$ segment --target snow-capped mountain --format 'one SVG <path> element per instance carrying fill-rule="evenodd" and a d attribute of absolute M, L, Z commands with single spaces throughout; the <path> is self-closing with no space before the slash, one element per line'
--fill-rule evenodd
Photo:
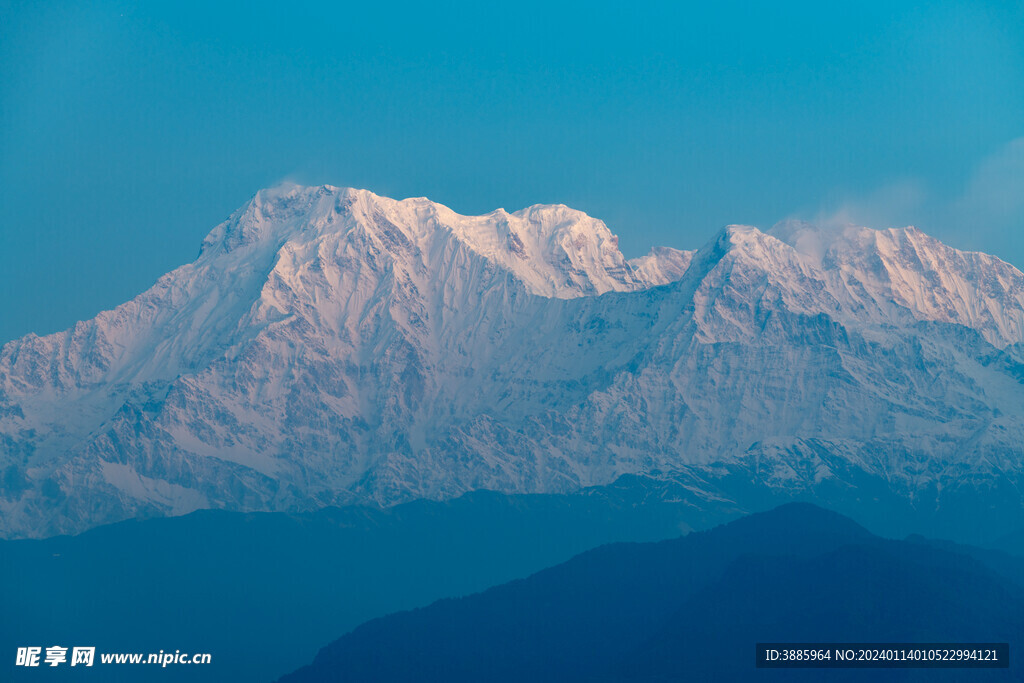
<path fill-rule="evenodd" d="M 467 217 L 424 199 L 391 200 L 356 189 L 286 186 L 261 192 L 208 235 L 197 260 L 168 274 L 134 300 L 56 335 L 18 339 L 0 348 L 0 533 L 40 537 L 134 516 L 179 514 L 199 508 L 296 509 L 359 502 L 390 504 L 419 497 L 444 498 L 480 487 L 515 492 L 565 491 L 639 472 L 685 473 L 690 488 L 709 499 L 723 496 L 722 476 L 789 491 L 849 486 L 867 476 L 898 495 L 937 506 L 952 490 L 1015 486 L 1024 470 L 1024 274 L 993 256 L 954 250 L 914 229 L 820 231 L 801 224 L 783 224 L 771 232 L 729 225 L 696 253 L 663 248 L 627 262 L 605 224 L 561 205 Z"/>

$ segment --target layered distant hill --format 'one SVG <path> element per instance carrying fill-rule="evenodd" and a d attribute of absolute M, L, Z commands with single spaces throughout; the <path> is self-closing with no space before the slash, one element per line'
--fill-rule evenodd
<path fill-rule="evenodd" d="M 196 509 L 303 510 L 356 503 L 387 505 L 419 498 L 446 499 L 477 488 L 513 492 L 566 492 L 636 473 L 652 475 L 699 507 L 755 510 L 779 498 L 806 497 L 882 519 L 934 519 L 939 535 L 963 535 L 980 524 L 993 535 L 1021 527 L 1024 437 L 1024 273 L 990 255 L 957 251 L 913 228 L 822 230 L 790 223 L 766 233 L 751 227 L 727 226 L 695 253 L 663 248 L 629 262 L 605 224 L 561 205 L 467 217 L 424 199 L 396 201 L 349 188 L 285 186 L 261 192 L 209 234 L 196 261 L 168 274 L 134 300 L 59 334 L 15 340 L 0 348 L 0 534 L 9 537 L 54 535 L 132 517 L 182 514 Z"/>
<path fill-rule="evenodd" d="M 74 681 L 109 683 L 225 683 L 266 683 L 311 662 L 320 647 L 367 620 L 523 577 L 601 544 L 616 541 L 649 541 L 675 537 L 697 525 L 704 528 L 717 520 L 694 518 L 691 507 L 668 501 L 643 501 L 648 488 L 638 481 L 632 486 L 601 487 L 568 494 L 509 495 L 476 491 L 449 501 L 415 501 L 383 509 L 352 506 L 301 513 L 246 513 L 204 510 L 181 516 L 105 525 L 73 537 L 0 541 L 0 650 L 38 643 L 91 644 L 100 652 L 156 652 L 170 648 L 214 654 L 210 665 L 194 667 L 99 666 L 74 669 Z M 18 667 L 12 657 L 0 659 L 0 681 L 69 681 L 66 667 Z"/>
<path fill-rule="evenodd" d="M 922 681 L 1020 681 L 1024 666 L 1013 650 L 1024 636 L 1024 560 L 1001 553 L 919 539 L 886 540 L 873 535 L 847 518 L 811 505 L 793 504 L 674 540 L 603 546 L 528 577 L 472 595 L 369 621 L 322 649 L 311 665 L 281 679 L 280 683 L 371 682 L 573 681 L 600 682 L 821 680 Z M 755 645 L 759 642 L 804 643 L 876 642 L 885 643 L 1010 643 L 1009 669 L 881 669 L 839 672 L 816 669 L 768 672 L 755 669 Z"/>

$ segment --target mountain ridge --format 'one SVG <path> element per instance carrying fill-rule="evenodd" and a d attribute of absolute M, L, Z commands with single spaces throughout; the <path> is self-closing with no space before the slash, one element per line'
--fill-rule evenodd
<path fill-rule="evenodd" d="M 694 253 L 664 247 L 628 262 L 605 224 L 559 204 L 466 217 L 422 198 L 397 201 L 349 188 L 284 186 L 260 193 L 207 235 L 197 261 L 174 270 L 133 300 L 55 335 L 22 338 L 0 347 L 0 534 L 12 536 L 66 533 L 133 516 L 177 514 L 200 508 L 299 510 L 354 503 L 388 505 L 421 497 L 443 499 L 480 487 L 510 492 L 556 492 L 609 483 L 622 475 L 659 470 L 710 482 L 726 471 L 799 493 L 827 481 L 850 483 L 854 468 L 920 505 L 934 505 L 971 478 L 1011 490 L 1021 476 L 1020 424 L 1024 405 L 1024 274 L 993 257 L 954 250 L 918 232 L 847 228 L 826 244 L 809 244 L 805 226 L 778 237 L 749 226 L 727 226 Z M 818 473 L 797 474 L 810 461 Z"/>
<path fill-rule="evenodd" d="M 400 681 L 540 680 L 567 681 L 762 680 L 753 655 L 757 642 L 863 642 L 868 632 L 879 642 L 1013 642 L 1024 629 L 1019 610 L 1024 601 L 1024 564 L 1021 559 L 960 545 L 880 538 L 842 515 L 812 505 L 790 504 L 674 539 L 648 543 L 609 544 L 578 555 L 564 563 L 476 594 L 440 600 L 428 606 L 368 621 L 321 649 L 312 663 L 280 679 L 280 683 L 341 680 Z M 870 674 L 880 680 L 964 680 L 964 671 L 880 670 Z M 787 680 L 821 680 L 821 670 L 788 670 Z M 1019 677 L 1020 663 L 1010 662 L 1014 670 L 991 674 L 1006 681 Z"/>

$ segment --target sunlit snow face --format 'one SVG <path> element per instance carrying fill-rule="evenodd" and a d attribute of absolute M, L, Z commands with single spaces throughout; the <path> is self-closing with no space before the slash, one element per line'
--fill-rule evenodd
<path fill-rule="evenodd" d="M 289 185 L 262 192 L 210 233 L 197 260 L 169 273 L 137 298 L 61 334 L 17 340 L 0 351 L 0 432 L 10 446 L 2 464 L 18 507 L 4 517 L 9 536 L 74 530 L 138 514 L 176 514 L 199 507 L 278 509 L 369 501 L 386 505 L 417 498 L 447 498 L 478 487 L 508 492 L 568 491 L 635 473 L 686 471 L 689 478 L 754 477 L 761 485 L 795 491 L 865 478 L 907 498 L 958 468 L 990 478 L 989 464 L 1013 471 L 1024 402 L 1015 364 L 1024 318 L 1024 274 L 991 256 L 954 250 L 915 229 L 816 231 L 808 226 L 766 233 L 752 226 L 727 226 L 694 253 L 662 248 L 627 262 L 604 223 L 561 205 L 465 217 L 423 198 L 398 201 L 357 190 Z M 54 500 L 75 509 L 82 497 L 103 501 L 88 518 L 53 513 Z"/>

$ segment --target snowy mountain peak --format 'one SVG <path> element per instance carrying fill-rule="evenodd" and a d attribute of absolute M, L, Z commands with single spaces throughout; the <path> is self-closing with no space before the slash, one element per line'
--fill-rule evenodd
<path fill-rule="evenodd" d="M 329 186 L 306 187 L 289 184 L 258 192 L 253 199 L 207 236 L 201 253 L 224 252 L 261 245 L 275 249 L 288 242 L 316 240 L 329 233 L 342 233 L 357 228 L 372 236 L 373 241 L 391 254 L 437 251 L 439 242 L 450 239 L 467 247 L 490 262 L 509 271 L 533 293 L 548 297 L 569 298 L 613 291 L 632 291 L 671 281 L 667 279 L 681 274 L 677 256 L 662 255 L 670 260 L 655 274 L 650 266 L 638 275 L 619 251 L 618 240 L 601 221 L 563 205 L 536 205 L 509 214 L 503 208 L 481 216 L 463 216 L 443 205 L 421 198 L 394 200 L 362 190 Z"/>
<path fill-rule="evenodd" d="M 702 250 L 725 253 L 734 251 L 758 258 L 762 255 L 777 248 L 778 239 L 754 226 L 739 224 L 730 224 L 721 228 Z"/>
<path fill-rule="evenodd" d="M 742 286 L 746 297 L 775 297 L 794 310 L 809 314 L 825 314 L 840 320 L 902 325 L 911 320 L 953 323 L 973 328 L 999 348 L 1024 341 L 1024 274 L 992 255 L 955 250 L 913 226 L 879 230 L 851 225 L 820 228 L 805 222 L 789 221 L 764 232 L 751 226 L 729 225 L 694 256 L 693 264 L 700 264 L 690 278 L 705 274 L 702 289 L 707 297 L 724 287 L 733 291 Z"/>
<path fill-rule="evenodd" d="M 733 241 L 751 238 L 756 239 L 763 234 L 761 230 L 755 226 L 742 224 L 730 224 L 723 227 L 721 231 L 729 241 Z"/>
<path fill-rule="evenodd" d="M 695 252 L 682 250 L 669 247 L 653 247 L 649 253 L 643 256 L 630 260 L 629 264 L 638 278 L 653 285 L 662 285 L 680 280 L 686 273 L 692 261 Z"/>
<path fill-rule="evenodd" d="M 610 481 L 622 474 L 761 459 L 770 485 L 837 475 L 834 468 L 861 468 L 893 481 L 936 482 L 942 467 L 912 469 L 934 457 L 950 468 L 992 467 L 1024 472 L 1006 453 L 1024 438 L 1024 362 L 1014 345 L 1024 341 L 1024 275 L 995 257 L 955 250 L 915 229 L 872 230 L 851 226 L 825 231 L 800 223 L 763 232 L 751 226 L 727 225 L 696 253 L 662 247 L 626 262 L 609 227 L 582 212 L 554 204 L 468 217 L 424 198 L 393 200 L 361 189 L 284 185 L 260 192 L 207 235 L 201 254 L 129 302 L 55 335 L 17 339 L 0 348 L 0 535 L 38 535 L 71 531 L 140 514 L 181 514 L 197 508 L 284 509 L 455 496 L 467 490 L 560 491 Z M 906 472 L 891 453 L 897 440 L 911 456 Z"/>

